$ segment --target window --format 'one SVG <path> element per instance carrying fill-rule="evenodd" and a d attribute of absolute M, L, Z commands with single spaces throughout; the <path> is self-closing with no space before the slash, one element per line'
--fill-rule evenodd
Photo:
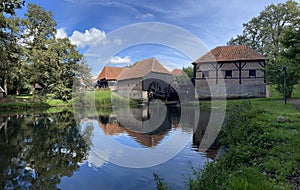
<path fill-rule="evenodd" d="M 209 71 L 202 71 L 202 79 L 209 78 Z"/>
<path fill-rule="evenodd" d="M 232 78 L 232 70 L 225 70 L 225 78 Z"/>
<path fill-rule="evenodd" d="M 256 70 L 249 70 L 249 78 L 254 77 L 255 79 L 256 75 Z"/>

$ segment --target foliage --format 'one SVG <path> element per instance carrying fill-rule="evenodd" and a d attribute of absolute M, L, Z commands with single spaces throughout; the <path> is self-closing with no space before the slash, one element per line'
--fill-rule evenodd
<path fill-rule="evenodd" d="M 300 77 L 300 67 L 299 63 L 300 59 L 300 31 L 295 31 L 291 29 L 286 32 L 281 41 L 285 50 L 280 53 L 278 58 L 277 59 L 274 63 L 274 64 L 271 63 L 267 65 L 267 69 L 268 73 L 267 78 L 275 84 L 276 84 L 276 89 L 281 93 L 283 93 L 284 89 L 284 80 L 283 82 L 284 77 L 284 73 L 282 70 L 282 66 L 286 66 L 286 93 L 287 97 L 291 97 L 293 90 L 295 85 L 298 84 Z"/>
<path fill-rule="evenodd" d="M 300 18 L 300 4 L 292 0 L 289 0 L 284 3 L 280 3 L 277 5 L 272 4 L 268 6 L 261 12 L 259 16 L 255 17 L 247 23 L 243 24 L 244 29 L 242 34 L 237 36 L 236 38 L 232 38 L 228 43 L 230 45 L 242 45 L 240 44 L 248 45 L 262 54 L 266 56 L 269 60 L 266 65 L 266 77 L 268 81 L 277 85 L 276 89 L 282 93 L 283 91 L 283 77 L 282 66 L 287 66 L 287 80 L 286 87 L 287 97 L 291 97 L 294 85 L 297 84 L 300 77 L 299 72 L 300 74 L 299 58 L 297 58 L 297 54 L 299 54 L 299 36 Z"/>
<path fill-rule="evenodd" d="M 14 8 L 21 8 L 23 2 L 15 0 L 11 1 L 1 2 L 0 7 L 1 12 L 0 17 L 0 27 L 1 31 L 0 40 L 1 47 L 0 56 L 2 61 L 0 67 L 1 72 L 0 79 L 0 85 L 3 86 L 6 94 L 13 92 L 20 94 L 21 90 L 30 88 L 34 95 L 44 95 L 50 92 L 56 98 L 63 100 L 67 100 L 71 99 L 73 85 L 80 88 L 86 88 L 91 86 L 90 75 L 90 70 L 85 62 L 83 55 L 79 54 L 75 47 L 68 38 L 60 39 L 55 39 L 56 29 L 56 23 L 52 13 L 37 5 L 28 3 L 27 10 L 22 19 L 14 15 Z M 40 92 L 34 92 L 37 85 L 42 88 Z"/>
<path fill-rule="evenodd" d="M 15 10 L 21 8 L 24 3 L 23 1 L 15 0 L 11 0 L 7 1 L 1 1 L 0 6 L 0 54 L 1 61 L 0 68 L 1 72 L 0 73 L 0 84 L 4 89 L 6 95 L 9 90 L 15 89 L 19 89 L 23 84 L 19 81 L 22 77 L 21 72 L 22 70 L 20 69 L 21 65 L 19 60 L 22 53 L 22 51 L 18 43 L 19 36 L 20 30 L 20 23 L 21 23 L 19 18 L 15 16 Z M 15 81 L 14 83 L 11 81 Z"/>
<path fill-rule="evenodd" d="M 271 60 L 275 60 L 279 54 L 283 49 L 282 45 L 280 40 L 287 30 L 292 26 L 295 28 L 299 28 L 300 11 L 299 4 L 293 0 L 289 0 L 284 3 L 280 3 L 277 5 L 272 4 L 268 6 L 261 12 L 259 16 L 255 17 L 248 22 L 243 24 L 244 29 L 242 34 L 237 36 L 236 38 L 232 38 L 228 43 L 230 45 L 248 45 L 259 52 L 266 56 Z"/>
<path fill-rule="evenodd" d="M 292 105 L 286 105 L 282 102 L 270 99 L 254 99 L 250 101 L 240 100 L 231 101 L 229 106 L 225 124 L 220 133 L 220 141 L 222 145 L 228 147 L 227 153 L 218 160 L 207 164 L 204 170 L 195 171 L 194 177 L 189 179 L 189 188 L 192 189 L 291 189 L 292 185 L 287 179 L 298 170 L 300 159 L 300 149 L 297 145 L 300 141 L 299 137 L 300 133 L 297 129 L 300 116 L 300 113 L 295 111 Z M 276 118 L 280 115 L 284 115 L 293 121 L 289 123 L 277 123 Z"/>
<path fill-rule="evenodd" d="M 158 174 L 154 173 L 153 172 L 153 176 L 156 183 L 156 186 L 157 190 L 168 190 L 168 186 L 166 182 L 164 182 L 164 179 L 160 177 L 159 176 Z"/>
<path fill-rule="evenodd" d="M 184 75 L 185 73 L 186 77 L 187 75 L 190 80 L 194 78 L 194 71 L 192 66 L 188 66 L 190 67 L 183 67 L 183 73 Z"/>
<path fill-rule="evenodd" d="M 57 189 L 57 186 L 63 176 L 72 176 L 74 172 L 78 170 L 82 161 L 86 158 L 89 144 L 87 143 L 91 134 L 87 129 L 85 134 L 80 134 L 75 122 L 73 113 L 67 112 L 61 112 L 59 113 L 46 114 L 22 115 L 12 116 L 10 120 L 5 120 L 5 130 L 0 130 L 0 147 L 3 154 L 0 155 L 1 162 L 0 171 L 0 182 L 5 189 L 41 189 L 46 187 L 48 189 Z"/>
<path fill-rule="evenodd" d="M 11 14 L 11 15 L 15 14 L 15 9 L 19 9 L 24 5 L 25 1 L 17 0 L 1 0 L 0 5 L 0 13 L 4 13 Z"/>

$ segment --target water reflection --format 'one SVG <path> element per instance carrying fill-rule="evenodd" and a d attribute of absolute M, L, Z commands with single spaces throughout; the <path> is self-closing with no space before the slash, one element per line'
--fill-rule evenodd
<path fill-rule="evenodd" d="M 203 140 L 209 138 L 206 127 L 210 116 L 210 111 L 201 111 L 199 123 L 195 123 L 199 114 L 194 107 L 186 107 L 182 113 L 182 107 L 176 106 L 168 106 L 163 121 L 150 121 L 151 114 L 157 113 L 156 108 L 151 110 L 146 106 L 130 107 L 130 111 L 136 121 L 131 120 L 123 114 L 124 109 L 116 109 L 100 110 L 106 114 L 84 116 L 84 114 L 76 124 L 73 113 L 69 112 L 64 112 L 48 114 L 28 114 L 0 116 L 0 184 L 3 189 L 54 189 L 58 187 L 64 189 L 141 189 L 155 189 L 155 183 L 152 176 L 152 172 L 157 172 L 175 189 L 183 189 L 185 180 L 182 175 L 189 176 L 192 172 L 191 167 L 203 167 L 204 163 L 208 160 L 206 156 L 213 157 L 214 155 L 209 152 L 205 154 L 201 153 L 200 145 Z M 137 164 L 140 160 L 144 161 L 139 166 L 144 166 L 148 168 L 137 167 L 127 168 L 116 165 Z M 148 128 L 154 123 L 162 123 L 154 128 Z M 175 152 L 179 146 L 183 146 L 180 152 Z M 153 161 L 157 163 L 159 158 L 161 165 L 154 165 Z M 139 124 L 149 121 L 145 126 Z M 172 155 L 171 159 L 168 155 Z"/>
<path fill-rule="evenodd" d="M 108 116 L 99 116 L 99 125 L 102 129 L 106 135 L 113 136 L 118 136 L 124 134 L 128 135 L 141 145 L 141 146 L 146 147 L 154 147 L 160 144 L 162 140 L 166 137 L 171 130 L 178 128 L 179 121 L 180 115 L 180 107 L 169 107 L 167 114 L 167 116 L 159 126 L 158 128 L 155 127 L 153 131 L 147 131 L 147 130 L 144 124 L 151 116 L 150 109 L 149 111 L 149 106 L 143 105 L 145 106 L 132 107 L 130 110 L 136 120 L 132 120 L 126 116 L 122 109 L 118 109 L 117 114 L 112 113 Z M 157 122 L 153 122 L 155 123 L 150 126 L 154 126 Z"/>
<path fill-rule="evenodd" d="M 75 121 L 72 113 L 66 112 L 51 114 L 17 115 L 6 117 L 0 117 L 0 148 L 1 152 L 0 157 L 1 162 L 0 169 L 0 183 L 4 189 L 55 189 L 60 182 L 61 177 L 66 176 L 72 176 L 74 172 L 78 170 L 80 166 L 78 163 L 82 162 L 87 156 L 88 145 L 85 140 L 90 138 L 87 133 L 83 136 L 79 134 L 78 130 L 75 126 Z"/>
<path fill-rule="evenodd" d="M 173 158 L 184 149 L 189 142 L 193 142 L 191 149 L 200 152 L 204 152 L 199 145 L 210 141 L 214 136 L 207 132 L 207 125 L 210 118 L 210 110 L 202 111 L 200 115 L 200 121 L 198 120 L 199 116 L 199 108 L 191 106 L 183 109 L 179 106 L 168 106 L 164 115 L 160 113 L 162 108 L 157 105 L 152 107 L 148 105 L 142 105 L 144 106 L 132 107 L 129 109 L 119 108 L 115 108 L 113 112 L 105 116 L 92 117 L 81 120 L 81 131 L 84 131 L 83 123 L 90 122 L 94 126 L 94 130 L 91 149 L 93 153 L 104 163 L 103 160 L 125 167 L 136 168 L 141 168 L 152 167 L 156 165 L 161 164 Z M 157 117 L 151 117 L 158 113 L 163 116 Z M 208 151 L 209 158 L 215 156 Z M 133 116 L 128 116 L 129 111 Z"/>

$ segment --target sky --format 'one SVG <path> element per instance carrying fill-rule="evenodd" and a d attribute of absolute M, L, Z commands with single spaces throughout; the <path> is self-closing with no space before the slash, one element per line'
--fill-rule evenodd
<path fill-rule="evenodd" d="M 77 50 L 84 55 L 87 62 L 91 68 L 91 75 L 97 75 L 105 65 L 112 66 L 122 67 L 150 57 L 156 57 L 168 70 L 191 66 L 192 62 L 214 47 L 224 45 L 233 37 L 242 33 L 242 24 L 247 22 L 258 15 L 265 7 L 271 4 L 277 4 L 286 1 L 280 0 L 186 0 L 116 0 L 112 1 L 108 0 L 53 0 L 49 1 L 41 0 L 26 0 L 26 4 L 31 3 L 38 4 L 47 10 L 52 12 L 57 23 L 57 32 L 56 37 L 61 38 L 68 37 L 73 44 L 77 46 Z"/>

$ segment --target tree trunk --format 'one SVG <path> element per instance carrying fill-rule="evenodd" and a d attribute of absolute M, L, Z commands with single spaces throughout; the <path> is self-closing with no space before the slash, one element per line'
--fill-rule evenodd
<path fill-rule="evenodd" d="M 35 90 L 35 82 L 32 87 L 31 93 L 33 97 L 34 96 Z"/>
<path fill-rule="evenodd" d="M 7 76 L 5 73 L 4 78 L 4 87 L 3 85 L 5 93 L 4 91 L 5 96 L 9 95 L 8 94 L 7 85 Z"/>
<path fill-rule="evenodd" d="M 18 86 L 16 90 L 16 95 L 19 96 L 20 94 L 20 88 Z"/>

